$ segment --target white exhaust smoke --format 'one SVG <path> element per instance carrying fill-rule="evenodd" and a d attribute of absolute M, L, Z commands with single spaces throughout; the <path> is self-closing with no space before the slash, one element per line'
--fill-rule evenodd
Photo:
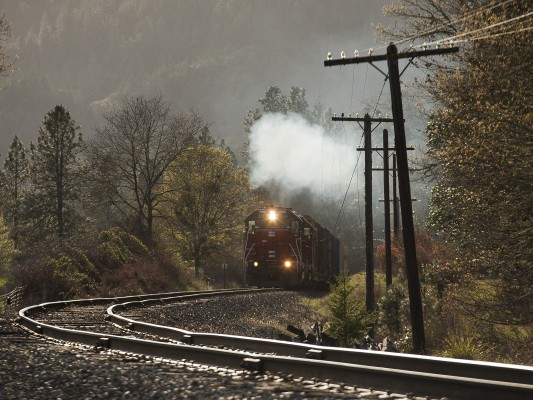
<path fill-rule="evenodd" d="M 322 126 L 311 124 L 298 114 L 266 114 L 251 127 L 250 140 L 250 153 L 252 160 L 252 167 L 251 176 L 252 184 L 258 186 L 273 181 L 279 183 L 287 196 L 308 187 L 314 195 L 324 197 L 337 198 L 343 196 L 352 175 L 356 161 L 356 145 L 353 131 L 340 126 L 334 134 L 325 132 Z M 355 183 L 353 182 L 350 190 L 354 190 Z"/>

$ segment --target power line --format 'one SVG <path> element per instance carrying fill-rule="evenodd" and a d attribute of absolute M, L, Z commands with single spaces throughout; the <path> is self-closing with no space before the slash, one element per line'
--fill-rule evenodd
<path fill-rule="evenodd" d="M 533 11 L 528 13 L 506 20 L 484 27 L 471 31 L 441 39 L 428 43 L 420 45 L 414 46 L 415 48 L 418 47 L 428 46 L 432 44 L 439 44 L 447 42 L 454 42 L 455 44 L 457 38 L 459 38 L 479 32 L 498 27 L 508 24 L 533 15 Z M 498 32 L 498 33 L 494 35 L 497 35 L 503 32 Z M 490 35 L 486 36 L 489 37 Z"/>
<path fill-rule="evenodd" d="M 429 29 L 418 33 L 409 37 L 393 42 L 397 45 L 434 33 L 438 32 L 438 31 L 447 27 L 452 27 L 456 24 L 463 22 L 468 19 L 484 12 L 492 9 L 496 7 L 496 6 L 500 7 L 517 0 L 508 0 L 503 3 L 497 0 L 492 3 L 485 6 L 472 11 L 472 12 L 465 15 L 461 18 L 455 21 L 450 21 L 446 23 L 441 24 Z M 381 46 L 384 48 L 385 46 Z"/>
<path fill-rule="evenodd" d="M 361 153 L 359 153 L 349 182 L 339 211 L 336 221 L 334 225 L 333 232 L 335 233 L 341 214 L 343 210 L 346 199 L 353 179 L 355 172 L 357 168 Z M 364 134 L 360 138 L 359 147 L 364 136 Z"/>
<path fill-rule="evenodd" d="M 519 16 L 468 32 L 464 32 L 459 34 L 450 36 L 442 39 L 438 39 L 431 42 L 413 46 L 410 48 L 422 48 L 437 44 L 441 44 L 452 41 L 455 43 L 460 43 L 493 37 L 502 36 L 508 34 L 532 30 L 530 27 L 508 33 L 500 32 L 493 35 L 484 36 L 478 39 L 474 38 L 456 41 L 455 39 L 508 24 L 530 16 L 533 12 L 530 12 Z M 452 26 L 490 10 L 496 7 L 502 7 L 517 0 L 508 0 L 504 2 L 495 1 L 484 7 L 476 9 L 457 20 L 441 24 L 437 26 L 402 39 L 397 40 L 393 42 L 395 45 L 399 45 L 408 41 L 414 41 L 415 39 L 423 37 L 436 32 L 449 26 Z M 376 50 L 386 48 L 389 44 L 376 47 L 372 47 L 361 51 L 362 54 L 368 52 L 369 56 Z M 358 57 L 360 51 L 356 50 L 354 52 L 354 56 Z"/>
<path fill-rule="evenodd" d="M 375 113 L 379 104 L 380 100 L 381 97 L 385 86 L 385 84 L 387 81 L 388 77 L 387 76 L 384 80 L 383 85 L 378 98 L 376 105 L 372 114 L 373 117 Z"/>

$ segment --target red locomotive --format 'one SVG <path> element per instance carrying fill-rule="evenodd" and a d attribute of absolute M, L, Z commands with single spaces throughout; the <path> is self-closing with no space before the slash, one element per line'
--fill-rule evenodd
<path fill-rule="evenodd" d="M 290 208 L 274 207 L 269 207 L 256 210 L 245 219 L 244 236 L 244 262 L 247 285 L 262 287 L 316 287 L 331 283 L 339 272 L 341 260 L 341 248 L 340 241 L 330 232 L 310 217 L 300 215 Z"/>

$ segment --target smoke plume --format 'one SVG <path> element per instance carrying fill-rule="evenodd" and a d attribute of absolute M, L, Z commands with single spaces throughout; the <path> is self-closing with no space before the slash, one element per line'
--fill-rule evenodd
<path fill-rule="evenodd" d="M 259 186 L 273 181 L 280 185 L 285 195 L 289 195 L 306 188 L 310 190 L 315 196 L 328 197 L 338 197 L 343 196 L 355 166 L 356 159 L 353 132 L 347 132 L 341 125 L 333 132 L 326 132 L 322 126 L 311 124 L 299 115 L 295 114 L 266 114 L 252 126 L 250 136 L 250 153 L 253 161 L 251 175 L 252 184 Z"/>

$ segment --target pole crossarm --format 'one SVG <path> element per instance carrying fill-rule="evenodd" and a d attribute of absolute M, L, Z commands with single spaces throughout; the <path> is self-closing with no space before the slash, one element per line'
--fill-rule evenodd
<path fill-rule="evenodd" d="M 386 54 L 381 55 L 374 55 L 362 57 L 357 57 L 326 60 L 325 59 L 324 66 L 328 67 L 340 65 L 340 66 L 344 65 L 364 63 L 370 63 L 378 61 L 385 61 L 388 59 Z M 459 47 L 447 47 L 445 48 L 431 49 L 410 51 L 402 53 L 397 53 L 397 58 L 399 59 L 438 55 L 455 53 L 459 51 Z"/>
<path fill-rule="evenodd" d="M 372 150 L 375 151 L 384 151 L 385 149 L 382 147 L 373 147 Z M 395 148 L 388 147 L 386 150 L 390 151 L 395 151 Z M 360 151 L 364 151 L 364 148 L 359 147 L 355 150 Z M 415 150 L 415 148 L 413 147 L 407 147 L 406 150 Z"/>
<path fill-rule="evenodd" d="M 348 121 L 359 122 L 363 122 L 368 118 L 362 117 L 334 117 L 336 116 L 332 117 L 332 121 Z M 394 119 L 390 118 L 370 118 L 370 122 L 380 122 L 378 123 L 387 122 L 394 122 Z"/>

